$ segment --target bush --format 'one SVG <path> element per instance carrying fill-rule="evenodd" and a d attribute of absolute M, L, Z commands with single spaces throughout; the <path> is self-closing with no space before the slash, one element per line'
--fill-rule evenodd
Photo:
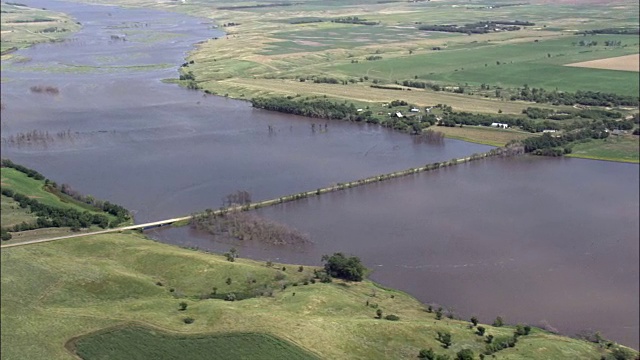
<path fill-rule="evenodd" d="M 478 322 L 478 321 L 477 317 L 473 316 L 474 317 L 471 317 L 470 321 L 472 322 L 473 326 L 477 326 Z"/>
<path fill-rule="evenodd" d="M 499 315 L 493 323 L 493 326 L 498 327 L 500 327 L 504 325 L 503 319 L 502 319 Z"/>
<path fill-rule="evenodd" d="M 472 360 L 474 359 L 474 355 L 472 350 L 468 349 L 462 349 L 464 350 L 460 350 L 456 355 L 456 360 Z"/>
<path fill-rule="evenodd" d="M 431 360 L 435 360 L 436 359 L 436 355 L 432 348 L 428 348 L 430 349 L 421 349 L 418 355 L 418 358 L 423 359 Z"/>
<path fill-rule="evenodd" d="M 188 304 L 185 302 L 180 302 L 179 307 L 179 311 L 185 311 L 187 308 Z"/>
<path fill-rule="evenodd" d="M 381 319 L 383 314 L 382 310 L 380 309 L 379 308 L 376 312 L 376 315 L 378 319 Z"/>
<path fill-rule="evenodd" d="M 225 297 L 224 301 L 235 301 L 236 299 L 236 294 L 234 293 L 228 293 Z"/>
<path fill-rule="evenodd" d="M 397 315 L 391 314 L 385 317 L 386 320 L 394 321 L 398 321 L 400 319 Z"/>
<path fill-rule="evenodd" d="M 480 336 L 484 336 L 485 330 L 486 329 L 482 326 L 478 326 L 477 329 L 476 334 Z"/>
<path fill-rule="evenodd" d="M 451 346 L 452 342 L 452 338 L 451 333 L 447 332 L 439 332 L 438 330 L 438 334 L 437 339 L 442 344 L 444 348 L 448 348 Z"/>
<path fill-rule="evenodd" d="M 191 324 L 196 320 L 190 317 L 187 317 L 183 319 L 183 322 L 186 324 Z"/>

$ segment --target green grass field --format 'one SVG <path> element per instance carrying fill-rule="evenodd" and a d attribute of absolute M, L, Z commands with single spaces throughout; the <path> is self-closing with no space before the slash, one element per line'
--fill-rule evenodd
<path fill-rule="evenodd" d="M 640 140 L 638 136 L 630 135 L 621 136 L 619 137 L 613 135 L 603 140 L 594 140 L 574 145 L 572 149 L 572 153 L 568 156 L 572 157 L 625 162 L 636 163 L 640 163 Z"/>
<path fill-rule="evenodd" d="M 415 359 L 420 348 L 433 348 L 436 352 L 453 356 L 463 348 L 472 349 L 477 355 L 486 346 L 466 321 L 448 319 L 436 320 L 433 313 L 427 313 L 421 303 L 404 293 L 379 287 L 372 282 L 346 283 L 340 281 L 303 285 L 303 280 L 312 274 L 312 268 L 306 266 L 300 273 L 297 266 L 278 264 L 268 267 L 264 263 L 241 259 L 229 263 L 224 257 L 152 242 L 141 235 L 112 234 L 5 249 L 1 251 L 1 347 L 3 359 L 73 359 L 72 354 L 64 347 L 68 340 L 82 338 L 93 352 L 107 347 L 114 355 L 133 349 L 132 339 L 120 341 L 123 332 L 96 339 L 81 336 L 133 323 L 148 328 L 181 336 L 196 336 L 212 343 L 222 335 L 240 333 L 265 334 L 284 340 L 323 359 Z M 535 328 L 531 334 L 520 338 L 516 347 L 503 350 L 497 356 L 510 359 L 599 359 L 603 350 L 594 344 L 551 334 Z M 272 296 L 261 296 L 239 301 L 204 299 L 199 295 L 210 293 L 215 286 L 218 292 L 244 291 L 253 287 L 274 289 Z M 161 349 L 170 341 L 139 332 L 134 335 L 138 345 Z M 450 331 L 454 344 L 448 349 L 442 348 L 436 339 L 437 331 Z M 493 327 L 486 324 L 487 333 L 496 336 L 512 335 L 513 327 Z M 400 321 L 376 320 L 374 304 L 385 313 L 400 316 Z M 185 312 L 177 309 L 181 300 L 189 304 Z M 299 351 L 286 345 L 276 351 Z M 184 317 L 194 318 L 193 324 L 184 324 Z M 226 284 L 227 277 L 232 279 L 231 285 Z M 247 359 L 262 358 L 247 355 Z"/>
<path fill-rule="evenodd" d="M 100 359 L 137 359 L 141 360 L 186 359 L 265 359 L 288 359 L 295 360 L 318 359 L 316 356 L 290 343 L 266 334 L 256 333 L 247 333 L 188 336 L 177 334 L 171 334 L 154 329 L 135 326 L 117 328 L 80 338 L 67 346 L 85 360 Z"/>

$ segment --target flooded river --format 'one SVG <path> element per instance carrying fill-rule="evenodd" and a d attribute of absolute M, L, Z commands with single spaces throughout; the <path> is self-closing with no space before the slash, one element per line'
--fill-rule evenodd
<path fill-rule="evenodd" d="M 160 80 L 178 77 L 177 68 L 195 42 L 220 35 L 208 20 L 161 12 L 49 1 L 20 1 L 32 6 L 68 12 L 85 26 L 66 42 L 39 45 L 16 53 L 19 59 L 2 66 L 2 156 L 37 170 L 60 183 L 68 183 L 81 192 L 113 201 L 135 211 L 137 222 L 158 220 L 220 206 L 224 196 L 237 190 L 248 190 L 257 201 L 377 174 L 485 151 L 491 147 L 451 140 L 439 145 L 414 143 L 409 136 L 371 126 L 345 123 L 324 121 L 255 110 L 247 103 L 190 91 Z M 373 271 L 372 278 L 387 286 L 402 289 L 425 302 L 438 303 L 467 318 L 474 314 L 487 323 L 500 314 L 510 323 L 544 324 L 569 334 L 585 329 L 600 330 L 604 336 L 638 348 L 638 165 L 570 159 L 523 158 L 490 159 L 260 210 L 258 214 L 290 225 L 309 234 L 314 243 L 297 249 L 215 241 L 184 228 L 153 232 L 149 235 L 168 243 L 225 251 L 236 245 L 242 257 L 317 265 L 322 254 L 340 251 L 360 256 Z M 41 141 L 9 143 L 8 138 L 35 131 L 50 134 Z M 60 89 L 57 95 L 32 92 L 31 86 L 51 86 Z M 323 124 L 323 131 L 311 131 L 311 124 Z M 113 40 L 113 34 L 128 40 Z"/>

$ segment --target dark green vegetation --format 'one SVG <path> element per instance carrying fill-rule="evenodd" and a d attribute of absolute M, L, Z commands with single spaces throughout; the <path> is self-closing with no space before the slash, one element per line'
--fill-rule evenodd
<path fill-rule="evenodd" d="M 536 24 L 525 21 L 481 21 L 481 22 L 459 25 L 422 25 L 418 27 L 419 30 L 428 31 L 442 32 L 461 33 L 470 35 L 471 34 L 484 34 L 493 32 L 508 31 L 515 31 L 520 30 L 522 26 L 533 26 Z"/>
<path fill-rule="evenodd" d="M 354 256 L 348 257 L 345 256 L 341 253 L 335 253 L 330 256 L 327 255 L 323 256 L 322 261 L 325 262 L 324 268 L 326 273 L 334 277 L 350 281 L 362 281 L 366 273 L 366 269 L 362 264 L 359 258 Z"/>
<path fill-rule="evenodd" d="M 66 346 L 85 360 L 102 359 L 138 359 L 142 360 L 185 359 L 279 359 L 318 359 L 318 357 L 288 342 L 270 335 L 255 333 L 237 333 L 206 335 L 183 335 L 166 333 L 155 329 L 135 326 L 131 327 L 121 327 L 85 336 L 75 340 Z"/>
<path fill-rule="evenodd" d="M 69 227 L 72 232 L 95 225 L 101 228 L 114 227 L 131 222 L 132 218 L 128 211 L 120 206 L 109 202 L 96 199 L 91 196 L 85 196 L 78 193 L 65 184 L 59 185 L 36 171 L 14 163 L 7 159 L 2 159 L 2 190 L 3 202 L 10 200 L 14 201 L 3 211 L 2 234 L 2 240 L 11 240 L 11 232 L 19 232 L 37 229 L 48 228 Z M 15 214 L 22 214 L 19 223 Z"/>

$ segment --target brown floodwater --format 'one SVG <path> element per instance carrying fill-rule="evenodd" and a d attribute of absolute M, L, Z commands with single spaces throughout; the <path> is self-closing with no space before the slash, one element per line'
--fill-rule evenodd
<path fill-rule="evenodd" d="M 301 248 L 290 248 L 250 242 L 217 240 L 186 228 L 154 231 L 152 236 L 165 242 L 223 252 L 235 245 L 241 256 L 257 259 L 318 265 L 323 254 L 341 252 L 358 255 L 373 272 L 370 278 L 385 285 L 404 290 L 426 303 L 439 304 L 465 318 L 475 315 L 482 321 L 491 323 L 498 314 L 511 323 L 521 322 L 550 328 L 571 335 L 584 330 L 601 331 L 604 336 L 638 349 L 639 255 L 638 165 L 575 159 L 524 158 L 490 159 L 317 197 L 258 210 L 259 215 L 291 226 L 309 235 L 313 243 Z"/>
<path fill-rule="evenodd" d="M 81 192 L 121 204 L 135 212 L 136 222 L 157 220 L 221 206 L 223 196 L 238 190 L 248 190 L 256 201 L 373 175 L 485 151 L 491 147 L 448 139 L 442 144 L 415 144 L 410 137 L 373 126 L 302 118 L 254 109 L 248 103 L 199 93 L 160 82 L 177 76 L 177 67 L 196 42 L 221 35 L 208 20 L 154 11 L 39 0 L 21 0 L 29 5 L 70 13 L 85 26 L 67 42 L 38 45 L 15 54 L 30 60 L 2 63 L 2 156 L 37 170 L 59 183 L 68 183 Z M 322 254 L 340 251 L 360 256 L 379 283 L 404 290 L 426 303 L 438 303 L 464 317 L 475 315 L 487 323 L 499 314 L 509 322 L 544 323 L 568 334 L 585 329 L 599 330 L 607 337 L 638 349 L 638 165 L 570 159 L 491 159 L 263 209 L 257 214 L 288 224 L 310 235 L 313 243 L 296 249 L 213 239 L 185 228 L 149 231 L 149 235 L 163 242 L 224 252 L 236 245 L 242 257 L 317 265 Z M 8 139 L 34 130 L 50 133 L 46 141 L 12 143 Z M 33 93 L 31 86 L 53 86 L 59 89 L 58 95 Z M 327 123 L 327 131 L 311 131 L 311 125 Z M 110 36 L 126 34 L 127 41 L 113 41 Z"/>

